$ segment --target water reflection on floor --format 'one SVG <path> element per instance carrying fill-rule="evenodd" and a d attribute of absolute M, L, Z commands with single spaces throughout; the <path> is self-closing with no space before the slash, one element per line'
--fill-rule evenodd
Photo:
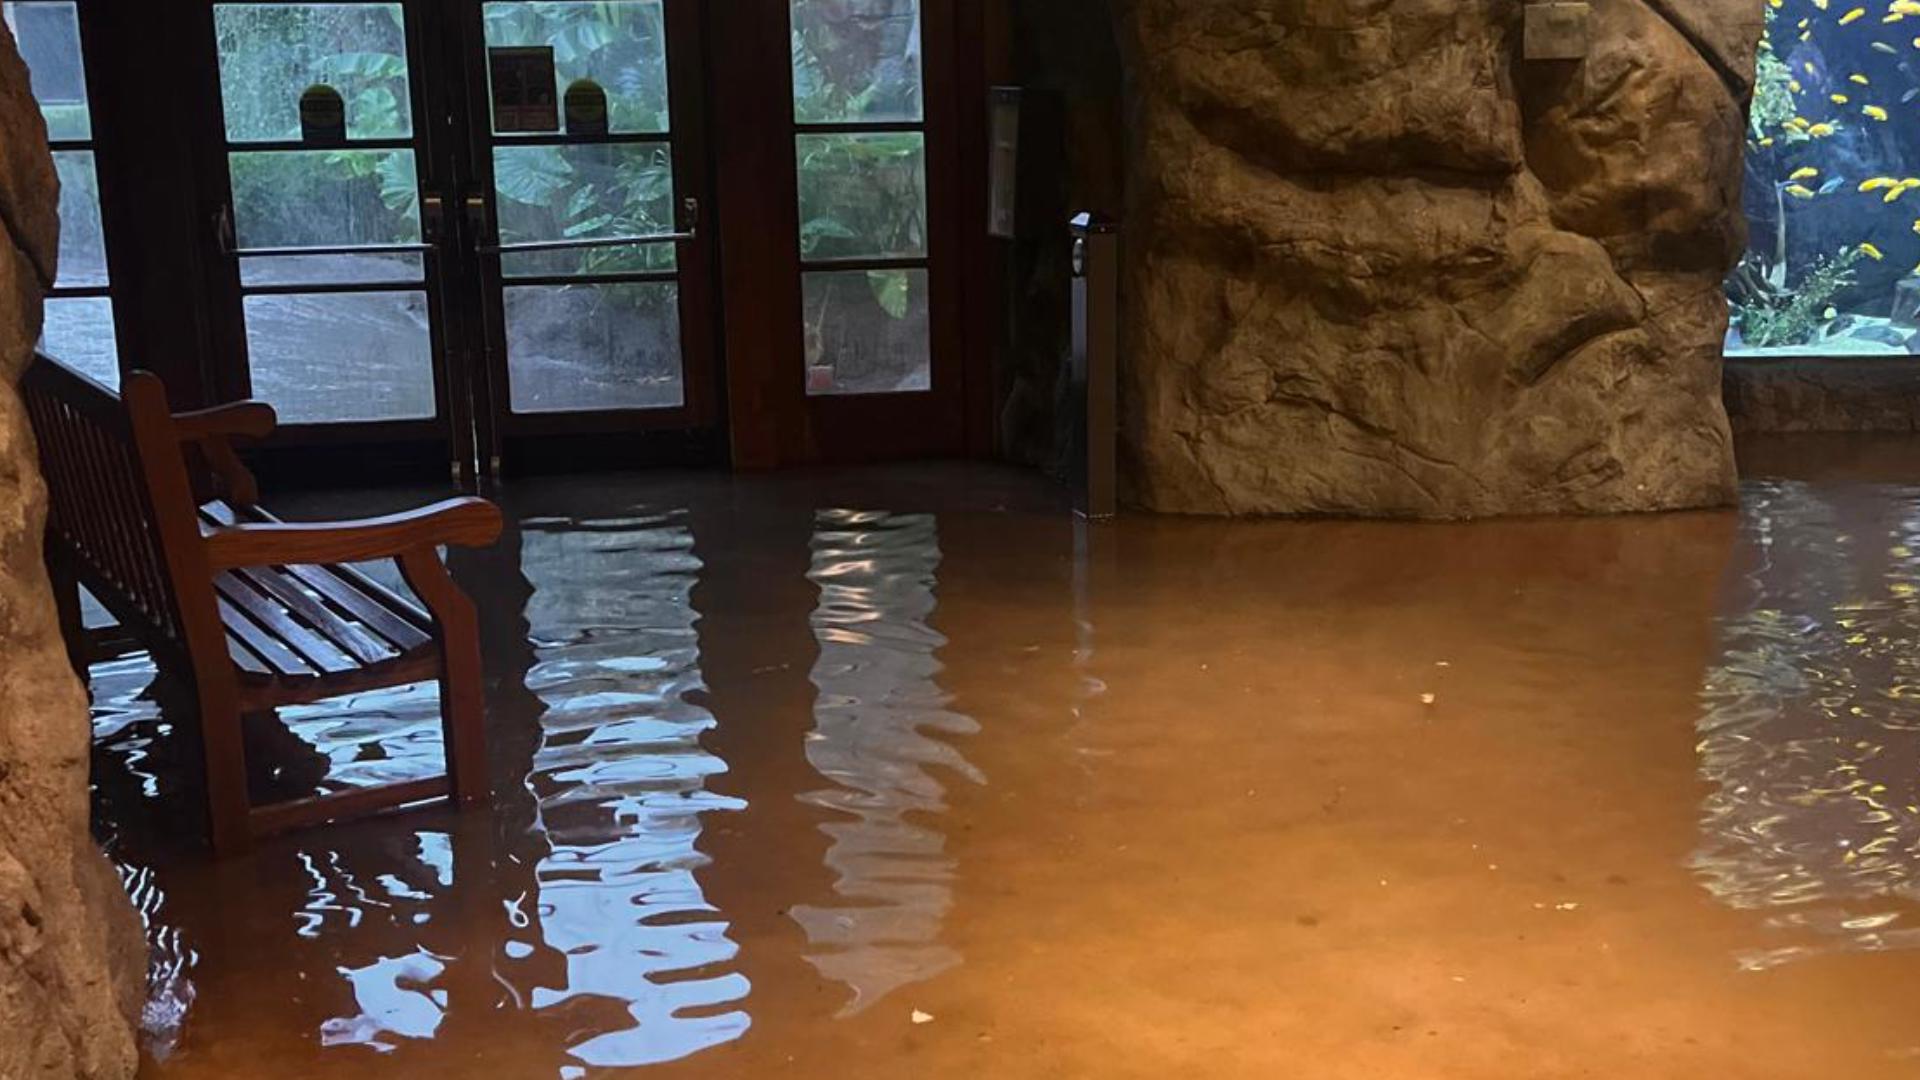
<path fill-rule="evenodd" d="M 298 834 L 216 865 L 185 839 L 193 809 L 191 722 L 138 658 L 94 671 L 100 815 L 156 945 L 150 1076 L 1167 1077 L 1896 1077 L 1920 1070 L 1910 1003 L 1920 983 L 1920 488 L 1818 475 L 1750 483 L 1741 513 L 1452 526 L 1133 519 L 1096 531 L 1077 530 L 1044 485 L 1018 473 L 951 467 L 752 479 L 652 476 L 519 484 L 501 494 L 515 525 L 499 548 L 454 560 L 484 610 L 495 798 L 488 813 L 425 812 Z M 294 709 L 253 733 L 264 797 L 436 767 L 430 689 Z M 316 514 L 378 503 L 384 495 L 304 500 Z"/>

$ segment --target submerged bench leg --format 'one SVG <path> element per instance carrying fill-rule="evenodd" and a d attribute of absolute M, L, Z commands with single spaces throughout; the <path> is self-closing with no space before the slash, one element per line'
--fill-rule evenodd
<path fill-rule="evenodd" d="M 434 617 L 434 635 L 441 659 L 440 684 L 443 733 L 448 771 L 456 800 L 463 805 L 477 804 L 491 796 L 485 750 L 483 673 L 476 607 L 450 576 L 435 549 L 428 548 L 407 553 L 399 559 L 403 576 Z"/>
<path fill-rule="evenodd" d="M 231 855 L 251 847 L 252 835 L 244 742 L 239 705 L 229 682 L 201 677 L 198 688 L 200 709 L 199 728 L 205 762 L 207 805 L 211 841 L 216 854 Z"/>
<path fill-rule="evenodd" d="M 69 556 L 49 542 L 45 560 L 56 603 L 56 612 L 71 666 L 84 683 L 88 680 L 90 660 L 87 632 L 85 628 L 79 581 Z"/>

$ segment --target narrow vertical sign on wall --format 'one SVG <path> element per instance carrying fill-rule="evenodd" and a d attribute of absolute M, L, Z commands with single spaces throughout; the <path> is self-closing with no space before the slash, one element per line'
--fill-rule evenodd
<path fill-rule="evenodd" d="M 1016 239 L 1018 234 L 1018 180 L 1022 93 L 1018 87 L 995 87 L 990 91 L 989 234 L 995 238 Z"/>
<path fill-rule="evenodd" d="M 533 47 L 497 47 L 489 50 L 489 71 L 496 133 L 549 133 L 560 131 L 560 111 L 554 50 L 549 46 Z"/>

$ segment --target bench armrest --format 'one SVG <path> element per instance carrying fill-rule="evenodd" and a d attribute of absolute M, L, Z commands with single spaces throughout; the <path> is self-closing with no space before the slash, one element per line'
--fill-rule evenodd
<path fill-rule="evenodd" d="M 260 401 L 242 401 L 202 410 L 173 414 L 172 419 L 181 441 L 196 441 L 214 437 L 263 439 L 271 435 L 277 426 L 277 414 L 271 405 Z"/>
<path fill-rule="evenodd" d="M 504 526 L 500 509 L 488 500 L 470 497 L 454 499 L 411 512 L 349 522 L 244 524 L 211 530 L 204 539 L 209 566 L 215 572 L 247 566 L 332 564 L 389 559 L 441 545 L 484 547 L 496 542 Z"/>
<path fill-rule="evenodd" d="M 277 427 L 277 416 L 273 408 L 264 402 L 244 401 L 202 410 L 171 415 L 179 442 L 199 447 L 199 459 L 219 482 L 229 500 L 238 505 L 253 506 L 259 502 L 259 488 L 256 480 L 233 449 L 232 440 L 236 438 L 259 440 L 268 437 Z M 196 481 L 196 496 L 204 501 L 215 493 Z"/>

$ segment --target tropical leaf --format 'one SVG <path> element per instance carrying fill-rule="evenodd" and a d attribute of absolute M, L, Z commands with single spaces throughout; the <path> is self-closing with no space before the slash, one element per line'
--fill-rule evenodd
<path fill-rule="evenodd" d="M 879 270 L 867 272 L 868 281 L 877 302 L 892 318 L 897 320 L 906 318 L 910 300 L 910 274 L 904 270 Z"/>
<path fill-rule="evenodd" d="M 801 241 L 803 253 L 810 256 L 816 254 L 822 243 L 828 240 L 856 240 L 860 235 L 838 220 L 825 217 L 816 217 L 804 223 L 801 230 Z"/>
<path fill-rule="evenodd" d="M 600 230 L 615 220 L 615 216 L 611 214 L 602 214 L 574 223 L 564 229 L 563 236 L 569 239 L 577 238 Z"/>
<path fill-rule="evenodd" d="M 403 78 L 409 73 L 405 57 L 383 52 L 360 51 L 335 53 L 318 58 L 312 66 L 316 74 L 338 78 L 391 79 Z"/>
<path fill-rule="evenodd" d="M 549 205 L 554 196 L 571 182 L 575 171 L 558 146 L 528 146 L 495 155 L 495 184 L 501 197 L 527 205 L 543 207 Z"/>

